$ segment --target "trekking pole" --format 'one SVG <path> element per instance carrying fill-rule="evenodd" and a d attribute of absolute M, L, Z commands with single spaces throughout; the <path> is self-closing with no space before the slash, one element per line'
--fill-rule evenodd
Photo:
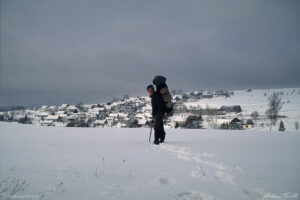
<path fill-rule="evenodd" d="M 154 123 L 150 122 L 151 123 L 150 127 L 151 126 L 149 139 L 149 143 L 150 143 L 152 130 L 153 124 Z"/>

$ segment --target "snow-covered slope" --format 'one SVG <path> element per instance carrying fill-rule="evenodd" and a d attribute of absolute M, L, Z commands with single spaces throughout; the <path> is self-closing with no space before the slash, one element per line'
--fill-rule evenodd
<path fill-rule="evenodd" d="M 300 134 L 296 132 L 225 131 L 215 130 L 168 129 L 166 143 L 158 146 L 148 143 L 149 129 L 123 129 L 105 128 L 101 129 L 44 127 L 0 122 L 0 177 L 1 181 L 0 192 L 0 198 L 6 199 L 16 186 L 25 190 L 16 193 L 12 198 L 33 199 L 73 199 L 109 199 L 148 200 L 159 199 L 165 200 L 172 199 L 200 199 L 205 200 L 220 199 L 224 200 L 299 199 L 300 185 L 300 159 L 299 155 L 300 145 Z"/>
<path fill-rule="evenodd" d="M 237 114 L 233 113 L 226 113 L 227 122 L 231 120 L 235 117 L 249 119 L 251 119 L 251 113 L 257 111 L 259 115 L 259 119 L 254 123 L 256 124 L 254 130 L 269 130 L 269 126 L 266 124 L 270 123 L 268 119 L 266 119 L 265 113 L 269 106 L 269 102 L 268 98 L 274 93 L 280 93 L 280 97 L 283 103 L 282 108 L 278 114 L 286 116 L 283 118 L 279 119 L 276 125 L 272 130 L 278 130 L 280 120 L 283 120 L 286 130 L 292 131 L 296 131 L 295 122 L 300 122 L 300 88 L 283 88 L 281 89 L 256 89 L 249 92 L 245 90 L 238 90 L 234 91 L 234 95 L 227 97 L 223 97 L 223 96 L 205 99 L 205 98 L 199 100 L 195 102 L 191 102 L 183 103 L 188 107 L 192 106 L 195 107 L 199 106 L 205 109 L 208 105 L 211 108 L 219 108 L 224 105 L 227 106 L 240 105 L 242 109 L 242 112 Z M 222 120 L 218 119 L 218 123 L 222 123 Z M 210 128 L 208 125 L 204 124 L 206 128 Z M 265 126 L 259 126 L 262 122 Z"/>

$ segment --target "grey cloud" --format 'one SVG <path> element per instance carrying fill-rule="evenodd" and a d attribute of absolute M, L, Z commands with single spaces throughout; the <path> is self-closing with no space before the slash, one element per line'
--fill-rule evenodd
<path fill-rule="evenodd" d="M 32 0 L 2 0 L 1 5 L 1 82 L 0 105 L 19 104 L 23 105 L 72 103 L 81 102 L 94 103 L 108 100 L 125 94 L 138 95 L 145 95 L 145 86 L 150 83 L 154 75 L 161 74 L 167 76 L 169 87 L 187 90 L 208 88 L 285 87 L 299 87 L 300 41 L 300 2 L 296 0 L 248 1 L 233 0 L 225 1 L 197 0 L 179 1 L 93 1 L 49 0 L 44 1 Z"/>

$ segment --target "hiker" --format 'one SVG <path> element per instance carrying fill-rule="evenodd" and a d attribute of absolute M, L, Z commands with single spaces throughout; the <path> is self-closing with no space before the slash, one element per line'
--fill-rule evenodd
<path fill-rule="evenodd" d="M 155 93 L 153 85 L 149 85 L 148 87 L 147 85 L 147 90 L 150 95 L 151 99 L 152 109 L 152 119 L 154 122 L 154 132 L 155 130 L 154 139 L 154 144 L 158 145 L 160 143 L 164 143 L 165 138 L 165 134 L 163 120 L 165 113 L 165 105 L 163 101 L 162 95 L 156 91 Z"/>

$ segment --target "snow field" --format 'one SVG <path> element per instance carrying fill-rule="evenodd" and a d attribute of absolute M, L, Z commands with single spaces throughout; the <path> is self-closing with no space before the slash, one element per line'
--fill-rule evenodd
<path fill-rule="evenodd" d="M 12 198 L 30 197 L 34 199 L 155 199 L 231 200 L 256 200 L 260 199 L 275 200 L 281 199 L 286 200 L 299 199 L 300 177 L 299 171 L 300 167 L 299 149 L 300 145 L 300 135 L 296 132 L 278 132 L 205 130 L 167 129 L 166 143 L 158 146 L 148 143 L 149 129 L 125 129 L 105 128 L 101 129 L 44 127 L 1 122 L 0 127 L 0 180 L 4 183 L 15 183 L 14 179 L 25 180 L 28 185 L 24 190 L 17 193 Z M 8 198 L 14 184 L 11 184 L 5 192 L 0 193 L 3 199 Z M 0 191 L 4 188 L 6 184 L 1 184 Z"/>

